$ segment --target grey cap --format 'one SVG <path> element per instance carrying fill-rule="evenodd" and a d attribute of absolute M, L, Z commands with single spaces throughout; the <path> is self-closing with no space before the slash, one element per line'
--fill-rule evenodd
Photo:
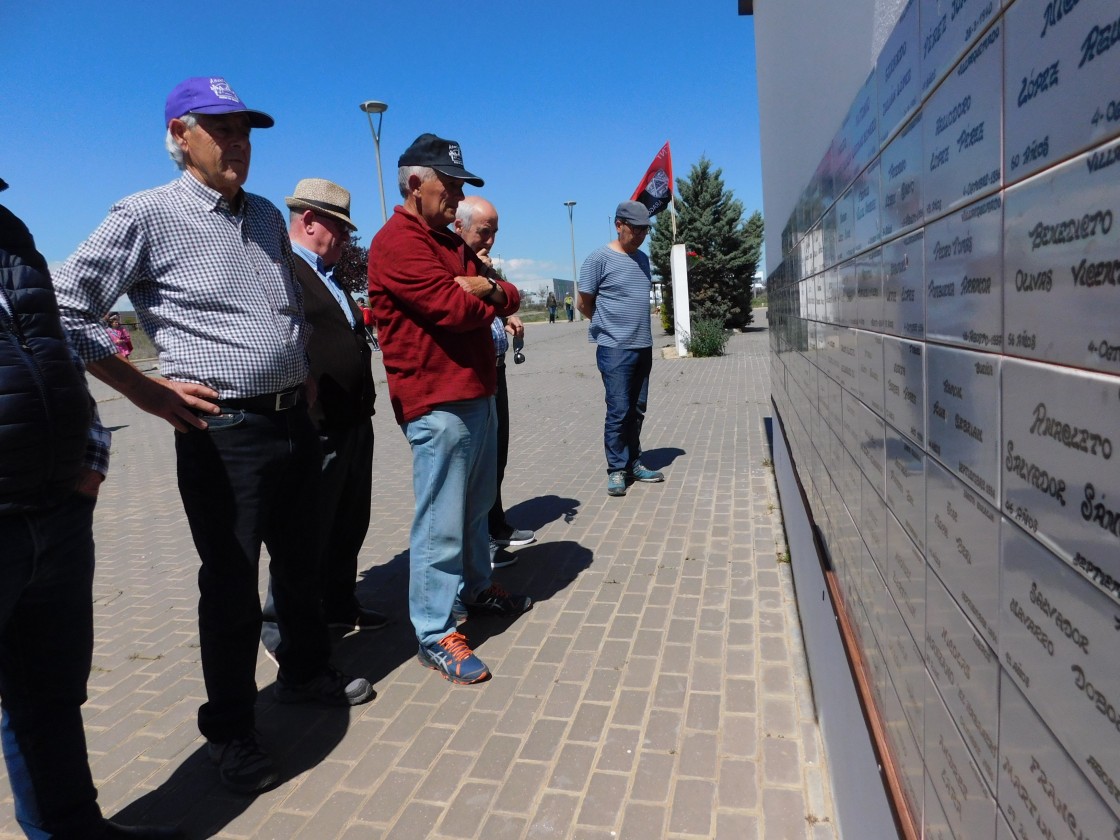
<path fill-rule="evenodd" d="M 640 202 L 632 200 L 620 202 L 616 210 L 615 218 L 632 225 L 639 226 L 652 226 L 653 220 L 650 216 L 647 208 Z"/>

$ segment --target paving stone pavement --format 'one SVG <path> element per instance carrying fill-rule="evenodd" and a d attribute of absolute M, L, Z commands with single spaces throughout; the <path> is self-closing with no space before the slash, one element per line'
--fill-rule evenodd
<path fill-rule="evenodd" d="M 512 523 L 537 530 L 537 543 L 515 550 L 521 562 L 494 574 L 505 587 L 533 595 L 535 608 L 516 620 L 470 619 L 462 628 L 495 677 L 481 686 L 454 687 L 417 663 L 406 601 L 408 533 L 412 508 L 410 453 L 392 414 L 379 357 L 373 522 L 360 559 L 359 597 L 396 620 L 386 630 L 337 638 L 335 664 L 373 680 L 379 696 L 370 705 L 344 710 L 276 704 L 274 667 L 263 654 L 258 659 L 258 727 L 285 773 L 281 787 L 254 799 L 228 794 L 218 784 L 194 720 L 203 695 L 196 626 L 197 560 L 176 488 L 171 428 L 94 382 L 104 422 L 115 429 L 112 469 L 96 513 L 95 648 L 85 713 L 91 762 L 103 810 L 125 822 L 150 821 L 181 824 L 191 838 L 486 838 L 490 840 L 710 838 L 784 840 L 835 838 L 828 770 L 820 739 L 794 599 L 768 449 L 765 422 L 770 413 L 765 312 L 756 310 L 756 328 L 732 337 L 722 358 L 654 360 L 644 438 L 647 465 L 666 470 L 666 483 L 633 486 L 624 498 L 607 497 L 602 446 L 603 392 L 584 322 L 528 325 L 525 364 L 508 367 L 512 422 L 511 453 L 503 493 Z M 6 776 L 0 786 L 0 839 L 18 838 Z M 655 346 L 670 345 L 655 323 Z"/>

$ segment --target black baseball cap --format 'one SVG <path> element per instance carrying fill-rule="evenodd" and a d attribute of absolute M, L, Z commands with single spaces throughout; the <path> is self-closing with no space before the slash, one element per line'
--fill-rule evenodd
<path fill-rule="evenodd" d="M 398 166 L 427 166 L 444 175 L 462 180 L 476 187 L 483 187 L 484 180 L 464 169 L 461 148 L 456 141 L 444 139 L 430 133 L 426 133 L 419 136 L 399 158 Z"/>

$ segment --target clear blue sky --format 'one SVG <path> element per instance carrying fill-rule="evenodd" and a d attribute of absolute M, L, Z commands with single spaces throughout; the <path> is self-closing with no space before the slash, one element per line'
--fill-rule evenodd
<path fill-rule="evenodd" d="M 512 280 L 531 291 L 545 278 L 571 276 L 571 244 L 565 200 L 575 200 L 576 261 L 614 235 L 609 220 L 618 201 L 628 198 L 664 141 L 671 141 L 676 177 L 684 176 L 703 153 L 722 169 L 725 182 L 750 212 L 762 208 L 753 19 L 738 16 L 736 0 L 667 0 L 453 3 L 381 0 L 307 4 L 264 2 L 170 4 L 148 0 L 58 0 L 50 3 L 4 3 L 0 9 L 4 45 L 0 73 L 0 174 L 12 187 L 0 199 L 27 222 L 48 262 L 63 261 L 92 230 L 119 197 L 169 181 L 177 175 L 163 148 L 163 105 L 170 88 L 189 75 L 224 75 L 248 106 L 274 115 L 276 127 L 253 132 L 253 158 L 247 188 L 281 206 L 301 177 L 327 177 L 352 190 L 352 215 L 365 245 L 381 224 L 373 143 L 360 101 L 375 98 L 389 103 L 380 139 L 388 207 L 398 203 L 395 161 L 416 136 L 428 130 L 461 143 L 466 167 L 487 180 L 480 192 L 500 210 L 500 231 L 494 250 Z"/>

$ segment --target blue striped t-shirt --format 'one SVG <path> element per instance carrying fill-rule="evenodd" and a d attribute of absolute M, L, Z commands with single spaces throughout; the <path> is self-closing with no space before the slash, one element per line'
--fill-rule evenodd
<path fill-rule="evenodd" d="M 578 286 L 580 292 L 595 295 L 595 309 L 588 335 L 590 341 L 602 346 L 626 349 L 638 349 L 652 346 L 650 306 L 650 294 L 652 282 L 648 255 L 639 250 L 629 255 L 604 245 L 587 257 L 582 266 Z"/>

